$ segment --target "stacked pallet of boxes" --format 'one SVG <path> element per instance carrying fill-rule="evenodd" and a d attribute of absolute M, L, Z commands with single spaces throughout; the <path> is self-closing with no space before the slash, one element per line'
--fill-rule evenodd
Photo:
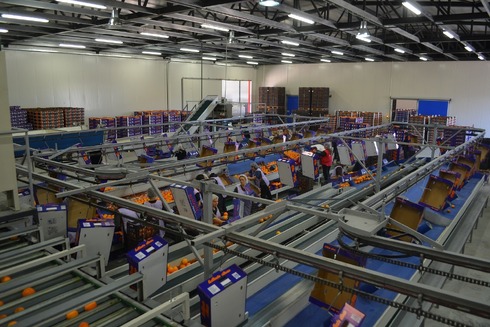
<path fill-rule="evenodd" d="M 112 128 L 116 127 L 116 119 L 113 117 L 90 117 L 89 120 L 89 129 L 108 128 Z M 111 130 L 106 133 L 105 138 L 107 140 L 112 140 L 116 138 L 116 134 L 115 130 Z"/>
<path fill-rule="evenodd" d="M 135 111 L 133 115 L 142 117 L 142 125 L 160 125 L 158 126 L 151 126 L 142 128 L 142 133 L 152 135 L 159 134 L 163 133 L 163 128 L 161 125 L 163 122 L 163 111 L 159 110 L 154 110 L 150 111 Z"/>
<path fill-rule="evenodd" d="M 141 126 L 142 122 L 142 120 L 141 116 L 116 116 L 116 123 L 117 127 L 123 127 L 127 126 L 129 128 L 127 129 L 121 129 L 117 130 L 117 136 L 118 138 L 125 137 L 130 137 L 134 136 L 141 135 L 141 128 L 136 126 Z M 137 127 L 132 127 L 135 126 Z"/>
<path fill-rule="evenodd" d="M 449 139 L 456 131 L 450 130 L 446 130 L 444 127 L 438 127 L 437 133 L 434 127 L 429 129 L 428 134 L 429 143 L 432 144 L 436 141 L 437 138 Z M 430 124 L 446 126 L 454 126 L 456 121 L 455 117 L 445 116 L 432 116 L 427 118 L 430 122 Z M 459 132 L 463 137 L 463 141 L 459 144 L 464 143 L 464 136 L 465 132 Z M 446 136 L 446 131 L 448 132 Z"/>
<path fill-rule="evenodd" d="M 285 91 L 285 87 L 259 87 L 259 103 L 262 103 L 256 108 L 261 112 L 279 114 L 284 116 L 286 112 L 285 109 L 285 99 L 286 95 Z"/>
<path fill-rule="evenodd" d="M 20 106 L 10 106 L 10 117 L 11 127 L 16 128 L 28 129 L 32 129 L 32 124 L 28 123 L 27 112 L 24 108 L 23 110 Z"/>
<path fill-rule="evenodd" d="M 56 108 L 27 108 L 28 116 L 28 122 L 32 124 L 33 129 L 37 130 L 44 129 L 49 129 L 65 127 L 64 124 L 64 120 L 63 111 Z"/>
<path fill-rule="evenodd" d="M 413 136 L 412 141 L 416 143 L 423 143 L 425 136 L 425 127 L 423 126 L 409 126 L 409 131 Z M 419 116 L 410 116 L 409 119 L 409 123 L 420 124 L 427 124 L 426 116 L 422 116 L 418 115 Z"/>
<path fill-rule="evenodd" d="M 308 116 L 321 117 L 328 115 L 329 99 L 330 94 L 329 92 L 329 88 L 323 87 L 300 87 L 299 90 L 298 115 Z"/>
<path fill-rule="evenodd" d="M 395 110 L 394 121 L 401 122 L 409 122 L 409 117 L 417 114 L 417 110 L 415 109 L 397 109 Z"/>
<path fill-rule="evenodd" d="M 169 123 L 175 122 L 175 124 L 171 124 L 170 123 L 168 132 L 173 132 L 177 131 L 180 126 L 180 124 L 179 124 L 182 120 L 181 110 L 170 110 L 168 115 L 168 119 Z"/>
<path fill-rule="evenodd" d="M 63 110 L 64 122 L 65 127 L 78 126 L 84 125 L 84 108 L 59 108 Z"/>

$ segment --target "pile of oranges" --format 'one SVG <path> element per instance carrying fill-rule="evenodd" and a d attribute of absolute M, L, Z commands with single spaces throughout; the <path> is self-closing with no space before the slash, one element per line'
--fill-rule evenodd
<path fill-rule="evenodd" d="M 174 266 L 170 264 L 167 264 L 167 275 L 171 274 L 192 264 L 198 260 L 196 259 L 188 260 L 187 258 L 183 258 L 178 266 L 176 265 Z"/>
<path fill-rule="evenodd" d="M 103 219 L 114 219 L 114 214 L 102 214 L 101 217 Z"/>
<path fill-rule="evenodd" d="M 300 154 L 296 152 L 291 150 L 288 150 L 284 152 L 284 155 L 291 159 L 296 160 L 294 161 L 299 161 L 300 157 Z"/>
<path fill-rule="evenodd" d="M 369 181 L 372 180 L 371 176 L 367 175 L 361 175 L 363 176 L 354 177 L 353 180 L 355 184 L 359 184 L 365 181 Z"/>
<path fill-rule="evenodd" d="M 274 216 L 271 214 L 262 218 L 260 218 L 258 222 L 261 223 L 262 223 L 268 220 L 269 219 L 270 219 Z"/>
<path fill-rule="evenodd" d="M 348 182 L 345 182 L 338 184 L 338 187 L 341 188 L 349 187 L 350 185 L 350 183 Z"/>
<path fill-rule="evenodd" d="M 165 190 L 161 191 L 161 193 L 163 197 L 167 203 L 173 203 L 174 201 L 173 195 L 170 189 Z"/>

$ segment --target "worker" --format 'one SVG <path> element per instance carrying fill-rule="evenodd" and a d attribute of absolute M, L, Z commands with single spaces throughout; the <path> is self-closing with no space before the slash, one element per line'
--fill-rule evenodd
<path fill-rule="evenodd" d="M 149 188 L 147 193 L 149 200 L 143 203 L 144 206 L 146 206 L 161 210 L 163 209 L 163 204 L 158 195 L 153 188 Z M 161 227 L 165 227 L 165 224 L 163 220 L 159 218 L 149 216 L 147 220 L 153 223 L 159 222 L 157 223 Z M 159 231 L 159 235 L 163 238 L 165 234 L 165 230 L 160 229 Z"/>
<path fill-rule="evenodd" d="M 225 201 L 226 195 L 223 195 L 218 193 L 217 195 L 219 199 L 219 202 L 218 207 L 221 212 L 225 212 L 226 210 L 226 206 Z M 223 183 L 220 177 L 215 173 L 212 173 L 208 176 L 218 185 L 219 185 L 226 191 L 225 185 Z"/>
<path fill-rule="evenodd" d="M 335 178 L 338 178 L 343 176 L 345 172 L 344 168 L 338 161 L 337 163 L 333 170 L 333 175 L 334 173 Z"/>
<path fill-rule="evenodd" d="M 197 202 L 199 207 L 202 208 L 203 204 L 202 203 L 202 196 L 199 188 L 194 188 L 194 192 L 195 198 Z M 208 179 L 208 176 L 206 174 L 202 173 L 203 174 L 198 174 L 195 178 L 196 181 L 204 180 Z"/>
<path fill-rule="evenodd" d="M 182 160 L 187 158 L 187 153 L 183 147 L 182 144 L 178 144 L 175 148 L 174 154 L 177 159 L 178 160 Z"/>
<path fill-rule="evenodd" d="M 219 226 L 223 224 L 224 222 L 225 221 L 220 218 L 222 218 L 222 214 L 219 208 L 219 199 L 218 195 L 214 194 L 212 196 L 212 208 L 213 220 L 213 224 Z"/>
<path fill-rule="evenodd" d="M 239 180 L 240 184 L 236 187 L 234 191 L 240 194 L 248 195 L 251 196 L 255 195 L 255 194 L 250 185 L 247 176 L 243 174 L 239 176 Z M 239 210 L 239 216 L 242 218 L 247 216 L 251 214 L 252 212 L 252 207 L 253 203 L 251 200 L 245 199 L 240 199 Z"/>
<path fill-rule="evenodd" d="M 323 185 L 327 184 L 329 182 L 330 178 L 330 170 L 333 161 L 332 150 L 327 144 L 324 149 L 324 151 L 318 151 L 317 147 L 312 147 L 311 149 L 313 153 L 318 155 L 319 157 L 320 155 L 320 163 L 322 167 L 323 177 L 324 180 Z"/>
<path fill-rule="evenodd" d="M 272 200 L 272 195 L 269 187 L 270 183 L 266 176 L 259 167 L 257 163 L 253 162 L 251 164 L 251 168 L 249 180 L 253 181 L 255 186 L 260 190 L 260 197 L 264 199 L 267 199 Z"/>
<path fill-rule="evenodd" d="M 285 128 L 283 130 L 283 134 L 282 136 L 283 142 L 287 142 L 288 141 L 291 139 L 291 135 L 289 129 Z"/>

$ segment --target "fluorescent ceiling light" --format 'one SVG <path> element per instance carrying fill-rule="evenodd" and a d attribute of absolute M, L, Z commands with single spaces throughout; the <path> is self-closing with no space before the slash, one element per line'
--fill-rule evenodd
<path fill-rule="evenodd" d="M 215 57 L 209 57 L 203 56 L 202 59 L 205 60 L 210 60 L 214 61 L 218 59 Z"/>
<path fill-rule="evenodd" d="M 164 38 L 169 38 L 169 36 L 167 35 L 154 33 L 146 32 L 141 32 L 138 34 L 142 35 L 155 37 Z"/>
<path fill-rule="evenodd" d="M 291 13 L 287 16 L 293 19 L 297 20 L 310 24 L 314 24 L 314 21 L 310 19 L 297 15 Z"/>
<path fill-rule="evenodd" d="M 281 3 L 279 1 L 275 0 L 259 0 L 259 5 L 265 6 L 268 7 L 272 7 L 277 6 Z"/>
<path fill-rule="evenodd" d="M 0 28 L 0 33 L 6 33 L 9 31 L 6 29 Z"/>
<path fill-rule="evenodd" d="M 153 55 L 160 56 L 162 53 L 161 52 L 149 51 L 142 51 L 142 54 Z"/>
<path fill-rule="evenodd" d="M 332 61 L 328 59 L 320 59 L 320 61 L 324 62 L 329 63 Z"/>
<path fill-rule="evenodd" d="M 62 47 L 69 48 L 84 49 L 87 47 L 83 45 L 72 44 L 68 44 L 60 43 L 59 46 Z"/>
<path fill-rule="evenodd" d="M 292 64 L 292 61 L 285 60 L 281 60 L 282 63 Z"/>
<path fill-rule="evenodd" d="M 186 48 L 180 48 L 181 51 L 189 52 L 193 52 L 196 53 L 200 52 L 200 51 L 196 49 Z"/>
<path fill-rule="evenodd" d="M 217 30 L 227 32 L 229 31 L 229 29 L 224 27 L 208 24 L 202 24 L 201 27 L 204 28 Z"/>
<path fill-rule="evenodd" d="M 43 49 L 37 49 L 33 48 L 31 49 L 27 49 L 27 51 L 41 52 L 48 53 L 55 53 L 59 52 L 55 50 Z"/>
<path fill-rule="evenodd" d="M 404 7 L 405 7 L 415 14 L 418 15 L 422 14 L 421 13 L 421 10 L 416 7 L 416 6 L 411 3 L 407 1 L 406 1 L 402 3 Z"/>
<path fill-rule="evenodd" d="M 448 38 L 452 39 L 454 38 L 454 34 L 450 31 L 446 30 L 443 30 L 443 34 L 447 36 Z"/>
<path fill-rule="evenodd" d="M 465 49 L 469 52 L 473 52 L 474 50 L 474 49 L 471 45 L 467 44 L 466 44 L 464 48 Z"/>
<path fill-rule="evenodd" d="M 98 54 L 101 56 L 111 57 L 122 58 L 131 58 L 133 57 L 129 55 L 115 54 Z"/>
<path fill-rule="evenodd" d="M 405 52 L 405 51 L 399 48 L 395 48 L 394 51 L 399 53 L 404 54 Z"/>
<path fill-rule="evenodd" d="M 336 50 L 330 52 L 333 54 L 340 55 L 342 55 L 345 53 L 338 51 L 334 51 Z"/>
<path fill-rule="evenodd" d="M 357 36 L 356 34 L 356 39 L 369 43 L 371 42 L 371 38 L 370 40 L 369 35 L 367 36 L 363 36 L 358 34 Z"/>
<path fill-rule="evenodd" d="M 485 58 L 482 54 L 478 54 L 478 59 L 481 60 L 485 60 Z"/>
<path fill-rule="evenodd" d="M 238 55 L 239 58 L 252 59 L 253 57 L 254 56 L 244 55 Z"/>
<path fill-rule="evenodd" d="M 286 40 L 281 40 L 281 43 L 286 44 L 288 45 L 299 46 L 299 43 L 294 42 Z"/>
<path fill-rule="evenodd" d="M 19 20 L 29 21 L 38 22 L 47 23 L 50 21 L 47 19 L 36 17 L 28 16 L 9 14 L 2 14 L 2 18 L 12 19 Z"/>
<path fill-rule="evenodd" d="M 376 61 L 372 58 L 365 58 L 366 61 L 372 62 Z"/>
<path fill-rule="evenodd" d="M 100 38 L 96 38 L 95 41 L 98 42 L 104 43 L 119 44 L 123 44 L 123 42 L 118 40 L 108 39 Z"/>
<path fill-rule="evenodd" d="M 258 62 L 249 61 L 245 62 L 250 65 L 258 65 Z"/>
<path fill-rule="evenodd" d="M 291 53 L 281 53 L 281 55 L 289 57 L 295 57 L 295 55 Z"/>
<path fill-rule="evenodd" d="M 107 7 L 103 5 L 96 4 L 82 1 L 72 0 L 57 0 L 57 2 L 62 3 L 72 4 L 77 5 L 94 8 L 99 9 L 107 9 Z"/>
<path fill-rule="evenodd" d="M 419 59 L 423 61 L 428 61 L 428 58 L 424 57 L 425 56 L 420 56 Z"/>

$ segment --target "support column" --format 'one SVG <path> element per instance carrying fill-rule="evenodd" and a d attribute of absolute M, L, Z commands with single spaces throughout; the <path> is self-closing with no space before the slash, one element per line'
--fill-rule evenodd
<path fill-rule="evenodd" d="M 6 205 L 12 209 L 16 210 L 20 210 L 17 185 L 15 163 L 12 138 L 11 134 L 9 133 L 11 129 L 9 104 L 8 95 L 7 79 L 6 60 L 5 51 L 0 51 L 0 154 L 0 166 L 2 169 L 0 187 L 0 192 L 5 193 L 7 197 L 7 201 Z"/>

